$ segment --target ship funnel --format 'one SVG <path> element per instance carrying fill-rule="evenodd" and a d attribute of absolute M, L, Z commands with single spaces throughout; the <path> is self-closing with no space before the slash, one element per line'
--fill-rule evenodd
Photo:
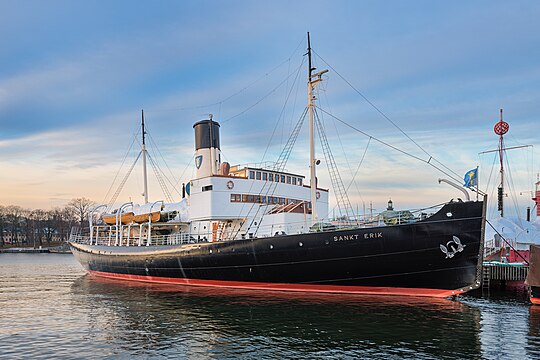
<path fill-rule="evenodd" d="M 216 122 L 210 119 L 211 120 L 203 120 L 196 123 L 193 126 L 195 134 L 195 148 L 196 152 L 195 156 L 196 178 L 201 178 L 211 176 L 218 174 L 221 163 L 220 141 L 219 132 L 220 125 Z"/>

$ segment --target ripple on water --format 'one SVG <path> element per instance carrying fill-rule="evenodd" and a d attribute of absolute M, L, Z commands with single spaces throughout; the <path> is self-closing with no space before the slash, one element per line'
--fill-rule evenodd
<path fill-rule="evenodd" d="M 70 255 L 34 254 L 29 255 L 1 254 L 0 259 L 0 355 L 9 358 L 215 358 L 273 359 L 278 358 L 382 358 L 440 359 L 471 358 L 540 358 L 540 307 L 530 307 L 525 301 L 483 299 L 464 297 L 459 301 L 437 300 L 390 297 L 362 297 L 259 292 L 255 291 L 229 291 L 115 281 L 89 277 Z"/>

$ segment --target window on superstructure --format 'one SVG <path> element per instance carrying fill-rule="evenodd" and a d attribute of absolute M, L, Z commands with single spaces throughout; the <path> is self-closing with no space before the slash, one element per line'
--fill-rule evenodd
<path fill-rule="evenodd" d="M 268 180 L 270 181 L 274 181 L 274 174 L 273 173 L 269 173 L 269 175 L 267 176 L 269 176 Z"/>
<path fill-rule="evenodd" d="M 213 188 L 213 186 L 212 185 L 208 185 L 203 187 L 202 186 L 202 190 L 203 192 L 207 191 L 211 191 Z"/>
<path fill-rule="evenodd" d="M 251 179 L 255 179 L 255 172 L 253 171 L 249 171 L 249 178 Z"/>
<path fill-rule="evenodd" d="M 257 180 L 261 180 L 261 173 L 262 172 L 258 171 L 256 173 L 256 178 Z"/>
<path fill-rule="evenodd" d="M 291 176 L 287 176 L 286 178 L 287 184 L 291 184 Z"/>
<path fill-rule="evenodd" d="M 248 195 L 248 202 L 253 203 L 254 201 L 254 195 Z"/>
<path fill-rule="evenodd" d="M 267 181 L 268 175 L 268 173 L 264 172 L 262 174 L 262 180 Z"/>
<path fill-rule="evenodd" d="M 302 178 L 298 178 L 298 185 L 301 186 L 302 186 Z"/>
<path fill-rule="evenodd" d="M 285 204 L 285 198 L 283 198 L 279 197 L 278 200 L 279 204 Z"/>
<path fill-rule="evenodd" d="M 297 184 L 297 179 L 298 178 L 294 177 L 292 179 L 292 184 L 295 185 Z"/>
<path fill-rule="evenodd" d="M 264 196 L 262 198 L 262 203 L 265 203 L 263 204 L 267 203 L 267 198 L 268 197 Z"/>
<path fill-rule="evenodd" d="M 281 175 L 281 182 L 284 183 L 285 183 L 285 175 Z"/>
<path fill-rule="evenodd" d="M 242 197 L 242 202 L 248 202 L 248 196 L 247 194 L 243 194 Z"/>

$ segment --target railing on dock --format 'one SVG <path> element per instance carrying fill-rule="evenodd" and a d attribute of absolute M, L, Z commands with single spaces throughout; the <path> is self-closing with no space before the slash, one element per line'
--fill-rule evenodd
<path fill-rule="evenodd" d="M 484 268 L 484 274 L 488 274 L 489 280 L 514 281 L 524 281 L 527 276 L 529 267 L 523 263 L 512 263 L 490 262 L 484 262 L 483 266 Z"/>

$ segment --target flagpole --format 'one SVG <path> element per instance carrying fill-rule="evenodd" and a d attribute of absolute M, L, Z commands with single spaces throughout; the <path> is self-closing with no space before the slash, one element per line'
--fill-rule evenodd
<path fill-rule="evenodd" d="M 477 185 L 476 183 L 477 188 L 476 195 L 476 199 L 478 202 L 479 197 L 479 193 L 478 195 L 479 189 L 479 175 L 478 171 L 479 167 L 477 164 L 476 171 L 476 177 Z"/>

